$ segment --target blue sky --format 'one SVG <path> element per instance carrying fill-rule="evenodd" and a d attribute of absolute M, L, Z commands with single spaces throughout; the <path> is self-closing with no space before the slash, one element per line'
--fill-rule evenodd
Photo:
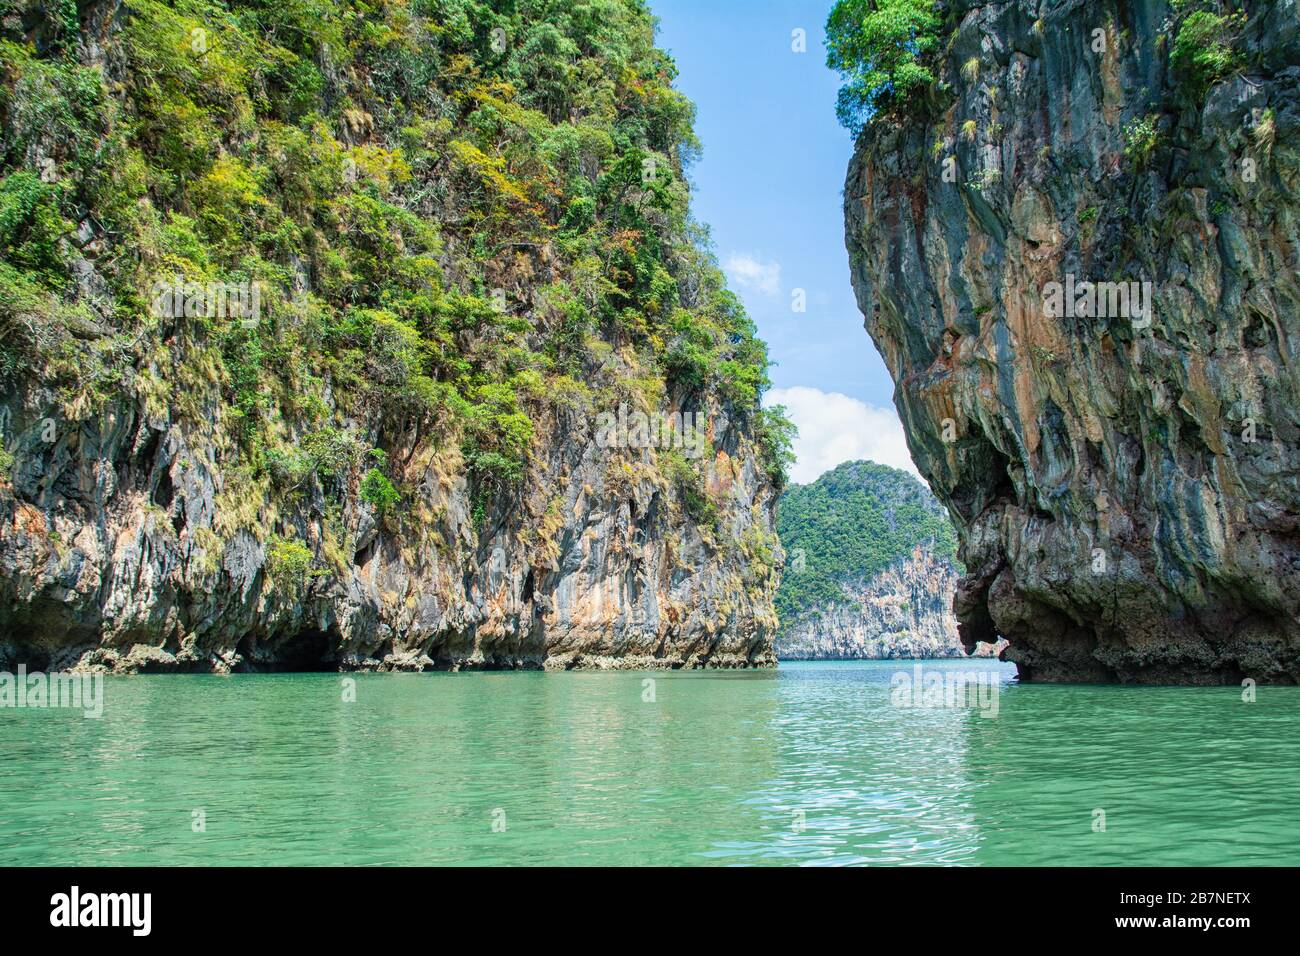
<path fill-rule="evenodd" d="M 785 404 L 801 430 L 794 479 L 805 483 L 841 461 L 864 457 L 913 470 L 892 403 L 893 384 L 863 325 L 852 291 L 843 239 L 842 190 L 853 139 L 834 117 L 839 77 L 825 65 L 824 23 L 832 3 L 789 0 L 648 0 L 659 21 L 659 45 L 672 53 L 680 72 L 676 86 L 697 104 L 696 132 L 703 145 L 702 156 L 690 169 L 695 217 L 710 227 L 717 257 L 767 343 L 775 365 L 769 402 Z M 794 312 L 791 300 L 797 288 L 806 293 L 806 313 Z M 793 30 L 806 32 L 806 52 L 794 52 Z"/>

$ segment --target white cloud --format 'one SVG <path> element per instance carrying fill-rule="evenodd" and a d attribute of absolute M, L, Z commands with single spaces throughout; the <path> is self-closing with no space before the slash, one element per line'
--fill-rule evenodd
<path fill-rule="evenodd" d="M 789 418 L 798 426 L 799 434 L 793 445 L 797 461 L 791 470 L 791 481 L 802 484 L 810 483 L 825 472 L 846 461 L 865 459 L 904 470 L 920 477 L 907 449 L 902 425 L 894 409 L 872 406 L 840 393 L 828 393 L 812 387 L 797 386 L 768 391 L 763 404 L 785 406 Z"/>
<path fill-rule="evenodd" d="M 727 258 L 724 264 L 724 269 L 731 283 L 743 290 L 774 298 L 780 293 L 781 283 L 781 264 L 775 260 L 764 262 L 754 256 L 732 252 Z"/>

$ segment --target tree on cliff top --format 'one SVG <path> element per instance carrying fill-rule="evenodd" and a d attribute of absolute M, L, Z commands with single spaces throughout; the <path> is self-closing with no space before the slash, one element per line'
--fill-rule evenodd
<path fill-rule="evenodd" d="M 839 71 L 846 80 L 838 95 L 837 112 L 841 124 L 855 132 L 878 112 L 902 115 L 913 114 L 925 101 L 936 79 L 931 60 L 939 45 L 940 20 L 931 0 L 838 0 L 827 21 L 828 66 Z"/>

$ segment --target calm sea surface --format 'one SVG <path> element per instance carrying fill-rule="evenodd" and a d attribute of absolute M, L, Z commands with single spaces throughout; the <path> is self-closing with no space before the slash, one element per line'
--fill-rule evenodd
<path fill-rule="evenodd" d="M 787 663 L 769 673 L 481 673 L 354 676 L 356 701 L 345 702 L 342 674 L 106 677 L 105 711 L 98 721 L 69 710 L 0 709 L 0 864 L 1066 864 L 1300 864 L 1300 688 L 1260 688 L 1255 703 L 1243 703 L 1240 690 L 1017 685 L 1011 665 L 965 661 L 925 663 L 925 671 L 994 673 L 999 683 L 995 718 L 974 710 L 891 707 L 891 678 L 911 662 Z"/>

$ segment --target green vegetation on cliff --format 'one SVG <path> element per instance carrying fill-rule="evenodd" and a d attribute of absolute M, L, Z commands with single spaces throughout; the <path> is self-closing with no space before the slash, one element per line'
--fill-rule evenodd
<path fill-rule="evenodd" d="M 933 541 L 936 556 L 953 559 L 956 547 L 953 529 L 943 509 L 919 480 L 909 473 L 867 461 L 844 463 L 807 485 L 795 485 L 786 490 L 779 503 L 777 530 L 788 560 L 775 603 L 783 625 L 814 608 L 852 601 L 843 584 L 864 582 L 911 553 L 916 545 Z"/>
<path fill-rule="evenodd" d="M 1212 85 L 1242 66 L 1244 59 L 1242 52 L 1234 46 L 1247 19 L 1245 12 L 1233 9 L 1237 4 L 1218 3 L 1213 0 L 1172 0 L 1178 21 L 1169 57 L 1171 67 L 1197 101 L 1201 101 Z"/>
<path fill-rule="evenodd" d="M 141 400 L 150 413 L 219 424 L 213 443 L 234 450 L 245 486 L 281 498 L 332 499 L 354 487 L 381 510 L 393 511 L 405 493 L 386 466 L 418 432 L 459 451 L 480 508 L 525 474 L 537 417 L 638 396 L 651 405 L 666 393 L 684 407 L 712 394 L 753 425 L 774 478 L 782 478 L 785 430 L 758 402 L 768 383 L 766 349 L 705 248 L 705 232 L 689 218 L 683 167 L 695 150 L 692 104 L 672 88 L 675 66 L 654 44 L 653 20 L 641 0 L 276 0 L 45 4 L 8 2 L 0 43 L 0 384 L 6 392 L 36 386 L 54 395 L 65 417 L 79 421 L 116 402 Z M 260 307 L 256 321 L 200 308 L 180 317 L 155 307 L 158 283 L 257 287 Z M 344 420 L 368 421 L 367 435 L 340 427 Z M 222 408 L 204 403 L 215 387 Z"/>
<path fill-rule="evenodd" d="M 827 65 L 843 74 L 846 82 L 839 92 L 837 114 L 842 124 L 854 132 L 879 111 L 898 114 L 914 113 L 936 83 L 935 58 L 940 46 L 940 19 L 933 0 L 839 0 L 827 19 Z"/>
<path fill-rule="evenodd" d="M 856 135 L 876 115 L 899 121 L 930 117 L 951 90 L 945 80 L 945 62 L 951 51 L 951 41 L 971 3 L 938 4 L 933 0 L 837 0 L 826 24 L 828 66 L 840 72 L 845 81 L 838 95 L 837 114 L 842 124 Z M 1169 66 L 1182 85 L 1181 95 L 1199 105 L 1211 85 L 1243 66 L 1246 58 L 1237 45 L 1248 16 L 1234 0 L 1172 0 Z M 1113 13 L 1098 11 L 1096 27 L 1113 41 Z M 981 61 L 977 56 L 960 65 L 968 80 L 977 81 Z M 1042 20 L 1035 23 L 1035 32 L 1041 32 Z M 1079 40 L 1096 43 L 1096 36 Z"/>

